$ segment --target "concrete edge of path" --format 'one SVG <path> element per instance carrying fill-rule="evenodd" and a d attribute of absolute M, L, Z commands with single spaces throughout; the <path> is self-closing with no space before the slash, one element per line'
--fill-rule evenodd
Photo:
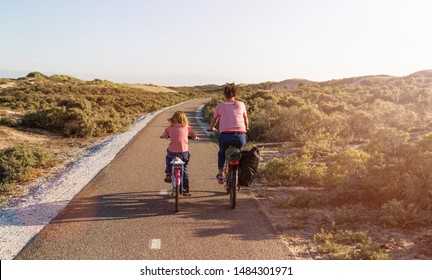
<path fill-rule="evenodd" d="M 212 133 L 208 131 L 209 127 L 209 124 L 208 124 L 203 121 L 203 114 L 202 114 L 205 104 L 199 107 L 196 112 L 196 118 L 197 122 L 201 128 L 204 132 L 205 133 L 210 136 L 211 134 Z"/>
<path fill-rule="evenodd" d="M 75 163 L 68 167 L 61 173 L 47 181 L 36 185 L 31 193 L 20 199 L 16 205 L 0 212 L 0 260 L 13 259 L 31 239 L 39 233 L 66 206 L 104 167 L 108 165 L 123 148 L 156 116 L 164 111 L 187 102 L 186 101 L 143 116 L 126 132 L 106 138 L 97 144 L 88 149 L 85 155 L 78 159 Z"/>

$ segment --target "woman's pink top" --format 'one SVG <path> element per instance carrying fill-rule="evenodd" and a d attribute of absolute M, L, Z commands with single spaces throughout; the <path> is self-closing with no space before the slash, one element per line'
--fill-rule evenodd
<path fill-rule="evenodd" d="M 181 124 L 175 124 L 175 125 L 167 127 L 164 132 L 163 136 L 169 137 L 170 141 L 168 149 L 171 152 L 187 152 L 188 150 L 188 135 L 191 135 L 192 138 L 196 138 L 196 135 L 192 129 L 189 125 L 185 126 Z"/>
<path fill-rule="evenodd" d="M 246 107 L 244 103 L 240 101 L 225 101 L 217 106 L 214 113 L 214 118 L 220 118 L 219 123 L 219 132 L 237 132 L 244 133 L 246 132 L 245 119 L 247 115 Z"/>

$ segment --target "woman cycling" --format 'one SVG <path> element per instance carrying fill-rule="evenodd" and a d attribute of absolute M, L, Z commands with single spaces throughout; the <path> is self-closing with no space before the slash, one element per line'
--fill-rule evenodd
<path fill-rule="evenodd" d="M 223 171 L 225 160 L 225 143 L 237 143 L 240 149 L 246 144 L 246 132 L 248 129 L 248 120 L 246 108 L 243 102 L 235 100 L 237 89 L 234 83 L 225 85 L 224 92 L 225 101 L 221 103 L 216 107 L 213 118 L 211 122 L 209 130 L 216 131 L 215 125 L 219 120 L 219 130 L 221 134 L 219 140 L 218 165 L 219 172 L 216 177 L 219 184 L 224 184 Z"/>

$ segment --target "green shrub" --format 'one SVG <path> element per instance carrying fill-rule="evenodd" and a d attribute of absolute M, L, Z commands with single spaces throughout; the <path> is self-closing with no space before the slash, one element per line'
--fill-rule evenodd
<path fill-rule="evenodd" d="M 67 82 L 76 81 L 78 82 L 79 80 L 73 77 L 65 75 L 52 75 L 48 78 L 52 81 L 59 82 Z"/>
<path fill-rule="evenodd" d="M 391 257 L 387 253 L 382 251 L 378 243 L 368 243 L 359 247 L 359 249 L 351 251 L 349 254 L 345 255 L 338 259 L 353 260 L 389 260 L 390 258 Z"/>
<path fill-rule="evenodd" d="M 349 230 L 339 230 L 335 229 L 330 231 L 322 229 L 313 236 L 313 240 L 318 244 L 318 252 L 327 256 L 325 258 L 345 260 L 384 260 L 389 259 L 389 255 L 381 250 L 380 246 L 371 239 L 366 232 L 357 232 Z"/>
<path fill-rule="evenodd" d="M 358 221 L 359 218 L 363 210 L 363 206 L 359 204 L 351 207 L 345 207 L 337 210 L 335 213 L 334 217 L 334 221 L 336 225 L 341 225 L 352 224 Z"/>
<path fill-rule="evenodd" d="M 10 189 L 10 184 L 18 182 L 24 179 L 32 173 L 36 168 L 40 168 L 45 166 L 50 163 L 51 159 L 49 155 L 44 151 L 38 148 L 31 148 L 21 145 L 19 145 L 0 151 L 0 186 L 3 192 Z"/>
<path fill-rule="evenodd" d="M 39 72 L 31 72 L 25 77 L 32 78 L 40 78 L 44 79 L 48 78 L 47 76 Z"/>
<path fill-rule="evenodd" d="M 318 252 L 324 254 L 348 254 L 350 250 L 351 250 L 349 246 L 339 244 L 329 240 L 325 240 L 324 243 L 318 246 Z"/>
<path fill-rule="evenodd" d="M 366 168 L 365 164 L 370 157 L 368 153 L 358 149 L 351 148 L 344 151 L 335 154 L 331 156 L 328 164 L 327 171 L 327 183 L 331 186 L 347 188 L 356 188 L 356 184 L 360 178 L 366 176 Z"/>
<path fill-rule="evenodd" d="M 394 128 L 383 127 L 379 127 L 373 132 L 368 149 L 371 152 L 376 153 L 380 153 L 386 156 L 395 156 L 403 154 L 404 150 L 404 146 L 408 143 L 409 138 L 409 134 L 405 132 L 401 132 Z"/>
<path fill-rule="evenodd" d="M 401 227 L 410 226 L 414 226 L 420 224 L 429 224 L 432 217 L 430 211 L 422 209 L 421 207 L 412 203 L 407 205 L 406 203 L 394 199 L 382 205 L 383 213 L 382 220 L 390 225 L 395 226 Z"/>
<path fill-rule="evenodd" d="M 0 78 L 0 85 L 7 84 L 11 82 L 11 80 L 6 78 Z"/>
<path fill-rule="evenodd" d="M 101 80 L 96 80 L 88 82 L 64 75 L 56 75 L 46 78 L 37 73 L 31 73 L 28 77 L 40 77 L 36 79 L 20 79 L 15 86 L 3 89 L 0 93 L 0 104 L 4 107 L 16 110 L 29 112 L 24 119 L 24 126 L 36 127 L 60 133 L 70 137 L 95 137 L 126 130 L 136 117 L 183 101 L 198 97 L 207 96 L 203 92 L 193 88 L 180 89 L 174 93 L 161 93 L 147 92 L 141 89 L 133 88 L 123 85 Z"/>
<path fill-rule="evenodd" d="M 311 168 L 309 164 L 310 160 L 309 155 L 297 155 L 292 157 L 286 158 L 273 158 L 267 163 L 263 169 L 263 176 L 268 180 L 283 180 L 285 185 L 292 185 L 300 183 L 309 177 Z"/>
<path fill-rule="evenodd" d="M 0 112 L 0 125 L 3 125 L 11 127 L 16 127 L 21 125 L 21 120 L 18 118 L 14 117 L 9 114 Z"/>
<path fill-rule="evenodd" d="M 60 132 L 67 136 L 76 137 L 95 137 L 126 130 L 129 126 L 129 122 L 121 119 L 121 117 L 114 109 L 101 107 L 102 108 L 93 108 L 91 103 L 85 99 L 74 99 L 70 100 L 60 100 L 57 107 L 26 114 L 23 120 L 23 124 L 30 127 L 37 127 L 52 131 Z"/>
<path fill-rule="evenodd" d="M 314 242 L 318 242 L 333 241 L 347 244 L 358 243 L 363 244 L 369 242 L 370 238 L 366 232 L 358 231 L 359 232 L 349 230 L 345 230 L 335 229 L 330 230 L 320 229 L 320 231 L 316 233 L 313 237 Z"/>
<path fill-rule="evenodd" d="M 375 128 L 374 117 L 370 112 L 362 110 L 354 109 L 354 112 L 349 116 L 349 120 L 348 120 L 350 127 L 351 132 L 352 132 L 354 137 L 357 138 L 367 139 Z"/>
<path fill-rule="evenodd" d="M 306 191 L 303 192 L 289 199 L 280 205 L 283 208 L 295 207 L 298 208 L 313 208 L 323 204 L 323 202 L 321 198 L 314 194 L 310 192 Z"/>

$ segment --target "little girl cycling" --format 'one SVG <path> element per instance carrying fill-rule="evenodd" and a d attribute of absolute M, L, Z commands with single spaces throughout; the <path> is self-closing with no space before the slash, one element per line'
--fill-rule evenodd
<path fill-rule="evenodd" d="M 190 196 L 189 189 L 188 165 L 190 158 L 190 154 L 188 150 L 188 142 L 189 136 L 195 140 L 199 139 L 195 133 L 189 125 L 189 122 L 185 113 L 181 111 L 176 111 L 172 117 L 168 121 L 169 125 L 164 131 L 161 138 L 169 138 L 170 142 L 167 151 L 166 159 L 166 163 L 165 174 L 166 172 L 165 182 L 171 183 L 171 176 L 172 166 L 171 162 L 175 157 L 179 157 L 184 163 L 183 189 L 184 189 L 183 196 Z"/>

